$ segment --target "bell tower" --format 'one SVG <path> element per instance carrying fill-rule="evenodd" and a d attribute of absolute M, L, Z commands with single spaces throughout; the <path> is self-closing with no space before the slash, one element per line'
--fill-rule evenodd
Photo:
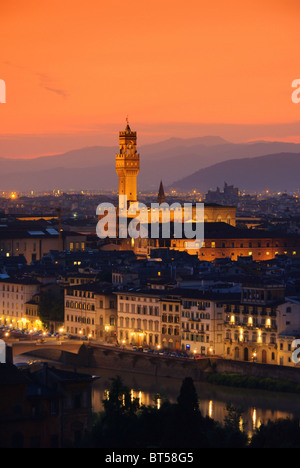
<path fill-rule="evenodd" d="M 127 125 L 124 131 L 119 131 L 119 154 L 116 154 L 116 171 L 119 177 L 119 196 L 124 195 L 127 197 L 128 208 L 131 203 L 137 202 L 137 177 L 140 167 L 140 156 L 137 152 L 137 139 L 136 132 L 132 131 L 129 125 L 128 118 L 127 119 Z"/>

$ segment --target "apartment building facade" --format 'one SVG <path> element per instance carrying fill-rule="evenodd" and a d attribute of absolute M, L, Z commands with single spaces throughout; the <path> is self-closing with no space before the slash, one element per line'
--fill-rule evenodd
<path fill-rule="evenodd" d="M 84 337 L 113 343 L 116 341 L 117 311 L 117 300 L 111 288 L 97 283 L 91 283 L 87 284 L 81 284 L 74 286 L 67 286 L 65 289 L 65 305 L 64 328 L 67 333 L 80 337 Z"/>
<path fill-rule="evenodd" d="M 165 296 L 162 297 L 160 306 L 161 308 L 161 343 L 163 349 L 167 349 L 179 351 L 181 348 L 181 330 L 180 326 L 181 322 L 181 300 L 180 296 L 173 295 L 171 291 Z"/>
<path fill-rule="evenodd" d="M 161 295 L 159 291 L 153 290 L 133 290 L 124 292 L 116 292 L 117 301 L 118 329 L 118 342 L 124 346 L 135 346 L 156 349 L 162 348 L 161 323 L 162 325 L 161 314 Z"/>
<path fill-rule="evenodd" d="M 299 345 L 295 342 L 299 343 L 300 335 L 300 301 L 298 297 L 287 297 L 285 303 L 278 306 L 278 324 L 277 347 L 277 362 L 279 365 L 290 366 L 297 366 L 297 362 L 294 362 L 293 356 L 293 352 Z"/>
<path fill-rule="evenodd" d="M 292 359 L 292 346 L 293 340 L 300 336 L 300 304 L 296 301 L 292 304 L 285 296 L 285 286 L 277 284 L 256 284 L 243 286 L 241 300 L 225 304 L 225 331 L 224 342 L 225 348 L 224 357 L 228 359 L 256 362 L 266 364 L 296 366 Z"/>
<path fill-rule="evenodd" d="M 192 355 L 211 356 L 219 356 L 226 359 L 288 366 L 296 366 L 292 359 L 293 341 L 300 338 L 300 301 L 295 298 L 285 298 L 285 286 L 276 284 L 252 284 L 244 285 L 241 294 L 225 294 L 186 289 L 152 289 L 131 288 L 127 290 L 117 290 L 110 287 L 104 287 L 96 283 L 65 287 L 65 331 L 79 337 L 85 336 L 92 339 L 117 344 L 125 348 L 137 347 L 178 352 L 186 352 Z"/>
<path fill-rule="evenodd" d="M 0 324 L 3 325 L 21 329 L 32 328 L 39 330 L 43 327 L 38 316 L 33 315 L 29 321 L 27 304 L 31 302 L 36 295 L 38 295 L 40 291 L 40 283 L 36 280 L 29 278 L 17 279 L 9 278 L 0 280 L 0 288 L 2 299 L 2 305 L 0 319 Z"/>
<path fill-rule="evenodd" d="M 185 295 L 182 299 L 182 316 L 181 323 L 182 345 L 182 349 L 193 354 L 208 355 L 223 355 L 224 349 L 223 331 L 224 325 L 224 304 L 220 298 L 213 294 L 209 295 L 200 294 L 196 291 Z"/>
<path fill-rule="evenodd" d="M 206 295 L 201 292 L 182 289 L 176 289 L 166 290 L 153 288 L 145 291 L 137 290 L 116 293 L 118 300 L 118 341 L 125 346 L 137 346 L 168 350 L 169 351 L 181 351 L 206 355 L 223 354 L 224 348 L 223 332 L 224 322 L 224 307 L 221 297 Z"/>

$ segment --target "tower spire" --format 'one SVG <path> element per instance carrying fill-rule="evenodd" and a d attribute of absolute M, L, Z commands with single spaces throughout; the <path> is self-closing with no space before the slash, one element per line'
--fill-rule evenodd
<path fill-rule="evenodd" d="M 130 128 L 128 115 L 127 114 L 126 121 L 127 125 L 125 131 L 131 132 L 130 131 L 132 130 Z"/>
<path fill-rule="evenodd" d="M 164 189 L 162 181 L 160 183 L 158 195 L 158 203 L 160 204 L 165 202 L 166 200 Z"/>

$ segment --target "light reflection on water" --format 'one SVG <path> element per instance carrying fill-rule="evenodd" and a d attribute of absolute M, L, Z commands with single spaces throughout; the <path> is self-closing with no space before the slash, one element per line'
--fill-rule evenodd
<path fill-rule="evenodd" d="M 262 423 L 266 423 L 270 420 L 273 421 L 283 418 L 287 418 L 300 417 L 300 396 L 289 394 L 279 394 L 271 392 L 267 392 L 243 389 L 237 389 L 214 386 L 206 383 L 201 383 L 195 382 L 195 386 L 199 397 L 199 407 L 203 416 L 208 416 L 217 421 L 223 423 L 227 413 L 226 405 L 229 403 L 244 410 L 242 416 L 241 425 L 250 437 Z M 103 408 L 103 400 L 111 385 L 111 379 L 119 375 L 131 392 L 132 398 L 139 398 L 140 404 L 147 405 L 155 405 L 155 395 L 160 394 L 160 399 L 156 402 L 160 406 L 165 398 L 174 404 L 177 400 L 182 382 L 180 380 L 168 378 L 158 378 L 149 376 L 126 373 L 96 369 L 89 369 L 89 372 L 100 377 L 93 385 L 93 391 L 92 402 L 94 412 L 100 412 Z"/>
<path fill-rule="evenodd" d="M 300 395 L 242 389 L 238 389 L 214 386 L 206 383 L 194 382 L 199 398 L 199 407 L 203 416 L 208 416 L 222 424 L 227 413 L 226 407 L 228 403 L 244 409 L 241 425 L 250 437 L 261 424 L 284 418 L 300 418 Z M 131 391 L 134 398 L 139 398 L 140 403 L 147 406 L 155 404 L 155 397 L 158 393 L 161 397 L 156 401 L 160 406 L 166 398 L 174 404 L 177 400 L 182 382 L 177 379 L 155 377 L 101 369 L 83 368 L 76 371 L 101 377 L 93 383 L 92 403 L 94 412 L 100 412 L 103 408 L 102 402 L 111 386 L 111 379 L 119 375 L 125 384 Z M 31 356 L 22 356 L 15 359 L 15 363 L 31 360 Z M 64 367 L 59 363 L 54 363 L 60 367 Z"/>

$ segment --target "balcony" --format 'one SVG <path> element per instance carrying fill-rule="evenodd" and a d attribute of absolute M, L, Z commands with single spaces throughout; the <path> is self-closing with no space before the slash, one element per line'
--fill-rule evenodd
<path fill-rule="evenodd" d="M 272 332 L 277 332 L 277 326 L 275 325 L 267 326 L 263 325 L 265 326 L 262 325 L 260 328 L 265 331 Z"/>

